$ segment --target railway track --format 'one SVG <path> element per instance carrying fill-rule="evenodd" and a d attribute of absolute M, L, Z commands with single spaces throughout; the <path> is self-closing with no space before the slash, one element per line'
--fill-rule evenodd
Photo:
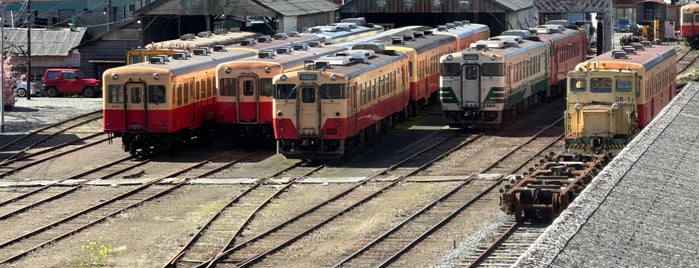
<path fill-rule="evenodd" d="M 519 257 L 527 251 L 530 245 L 532 245 L 545 230 L 549 226 L 550 222 L 518 222 L 513 217 L 498 228 L 498 233 L 492 234 L 498 237 L 491 243 L 467 258 L 468 263 L 467 267 L 512 267 L 516 262 Z"/>
<path fill-rule="evenodd" d="M 0 163 L 0 179 L 15 172 L 55 158 L 97 145 L 108 140 L 105 134 L 98 129 L 88 126 L 88 130 L 81 129 L 90 124 L 101 120 L 101 112 L 98 111 L 71 118 L 29 133 L 18 138 L 0 147 L 0 151 L 8 152 Z"/>
<path fill-rule="evenodd" d="M 216 258 L 194 267 L 205 267 L 214 264 L 234 264 L 238 266 L 248 266 L 259 262 L 264 258 L 274 259 L 273 255 L 298 240 L 306 236 L 344 214 L 350 213 L 354 209 L 371 199 L 385 192 L 414 175 L 430 166 L 435 162 L 469 144 L 481 138 L 484 132 L 471 137 L 466 141 L 455 137 L 463 137 L 459 134 L 445 138 L 390 167 L 377 172 L 339 194 L 285 222 L 271 228 L 222 252 Z M 455 203 L 464 203 L 463 195 L 468 199 L 479 193 L 488 191 L 474 191 L 468 187 L 455 187 L 451 194 L 447 194 L 433 203 L 444 202 L 450 196 L 457 197 Z M 365 185 L 368 181 L 373 181 L 374 189 L 359 190 L 360 186 Z M 469 194 L 456 194 L 458 189 L 470 189 L 462 191 L 477 192 Z M 477 176 L 474 176 L 464 182 L 461 186 L 471 184 Z M 434 209 L 431 213 L 442 214 L 444 209 Z M 428 216 L 423 218 L 445 218 L 444 214 L 440 217 Z M 429 210 L 430 206 L 426 206 L 425 211 Z M 420 220 L 414 221 L 405 220 L 409 222 L 417 222 Z M 440 153 L 434 154 L 435 151 Z"/>
<path fill-rule="evenodd" d="M 272 254 L 326 224 L 384 191 L 398 184 L 402 179 L 398 178 L 391 182 L 385 183 L 380 186 L 370 187 L 363 187 L 369 182 L 381 177 L 385 172 L 399 168 L 401 165 L 418 156 L 422 153 L 453 139 L 459 134 L 441 140 L 396 164 L 373 174 L 364 179 L 341 190 L 322 202 L 301 212 L 289 219 L 267 229 L 248 239 L 240 239 L 241 242 L 227 249 L 208 261 L 194 267 L 204 267 L 222 263 L 234 263 L 238 266 L 245 266 L 256 262 L 268 255 Z M 469 141 L 470 142 L 481 136 L 477 136 Z"/>
<path fill-rule="evenodd" d="M 299 162 L 265 178 L 259 179 L 238 195 L 229 201 L 210 218 L 175 255 L 164 267 L 185 267 L 189 265 L 201 263 L 215 257 L 235 243 L 235 238 L 241 235 L 244 229 L 248 227 L 256 214 L 300 179 L 315 172 L 325 166 L 319 165 L 307 167 L 300 167 L 304 162 Z M 276 189 L 262 187 L 269 181 L 293 169 L 298 173 L 302 174 L 293 178 L 286 184 Z M 242 222 L 238 222 L 241 218 L 246 219 Z M 238 226 L 233 228 L 230 226 Z"/>
<path fill-rule="evenodd" d="M 51 146 L 60 146 L 76 140 L 80 136 L 76 135 L 63 135 L 63 137 L 58 136 L 69 131 L 73 131 L 90 123 L 101 120 L 102 116 L 102 110 L 92 112 L 88 113 L 64 120 L 30 132 L 15 139 L 1 146 L 0 147 L 0 151 L 9 152 L 14 153 L 3 159 L 0 165 L 9 160 L 22 155 L 29 150 L 37 147 L 42 144 L 48 144 Z M 53 139 L 55 141 L 48 142 Z"/>
<path fill-rule="evenodd" d="M 505 167 L 511 167 L 509 172 L 515 172 L 525 164 L 518 165 L 513 162 L 507 165 L 508 159 L 521 157 L 517 153 L 531 154 L 530 148 L 538 148 L 535 154 L 530 156 L 529 161 L 560 139 L 560 136 L 552 140 L 548 134 L 562 121 L 558 120 L 523 143 L 513 148 L 487 167 L 469 178 L 415 213 L 402 222 L 334 265 L 334 267 L 358 267 L 375 266 L 384 267 L 390 265 L 404 266 L 409 265 L 410 261 L 402 260 L 396 263 L 401 256 L 411 250 L 420 251 L 420 247 L 430 248 L 430 245 L 421 245 L 423 242 L 429 244 L 428 237 L 441 228 L 443 228 L 457 215 L 480 205 L 482 199 L 500 184 L 504 177 L 498 179 L 481 181 L 477 187 L 468 187 L 478 179 L 478 174 L 492 173 Z M 542 146 L 541 139 L 546 141 Z"/>
<path fill-rule="evenodd" d="M 103 221 L 108 218 L 163 195 L 183 186 L 196 177 L 191 175 L 197 174 L 203 176 L 217 172 L 235 163 L 259 155 L 259 151 L 236 157 L 224 166 L 211 161 L 217 157 L 188 166 L 170 174 L 153 179 L 110 198 L 104 200 L 98 204 L 88 207 L 77 212 L 10 239 L 0 242 L 0 264 L 12 262 L 44 246 L 62 239 Z M 207 170 L 202 173 L 202 169 Z"/>
<path fill-rule="evenodd" d="M 699 59 L 699 50 L 696 50 L 684 47 L 680 51 L 681 55 L 677 61 L 678 66 L 677 75 L 680 76 L 686 73 L 692 66 L 693 70 L 697 67 L 695 63 L 698 57 Z"/>

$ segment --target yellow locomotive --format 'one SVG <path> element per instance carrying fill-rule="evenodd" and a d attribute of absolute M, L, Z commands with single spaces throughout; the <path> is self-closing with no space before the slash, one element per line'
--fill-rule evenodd
<path fill-rule="evenodd" d="M 620 150 L 669 103 L 677 93 L 677 86 L 675 81 L 677 56 L 674 48 L 667 46 L 651 46 L 650 41 L 623 47 L 623 50 L 614 50 L 578 64 L 575 69 L 567 73 L 567 106 L 564 112 L 566 147 L 570 152 L 591 152 Z"/>

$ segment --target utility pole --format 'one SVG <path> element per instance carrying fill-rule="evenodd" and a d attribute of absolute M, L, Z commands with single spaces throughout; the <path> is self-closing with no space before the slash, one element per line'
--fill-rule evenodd
<path fill-rule="evenodd" d="M 31 100 L 31 31 L 32 19 L 31 0 L 27 0 L 27 10 L 28 14 L 27 19 L 27 68 L 26 75 L 27 95 L 26 93 L 27 100 Z"/>

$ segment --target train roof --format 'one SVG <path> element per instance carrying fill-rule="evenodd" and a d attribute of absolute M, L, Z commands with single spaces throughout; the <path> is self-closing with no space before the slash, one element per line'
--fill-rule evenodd
<path fill-rule="evenodd" d="M 693 13 L 699 11 L 699 3 L 693 3 L 691 4 L 686 4 L 682 6 L 681 5 L 680 12 L 683 13 Z"/>
<path fill-rule="evenodd" d="M 372 70 L 380 68 L 388 64 L 407 58 L 407 54 L 393 51 L 377 51 L 369 52 L 372 50 L 346 50 L 336 55 L 323 57 L 315 61 L 309 65 L 314 70 L 322 69 L 327 72 L 342 74 L 349 79 L 360 75 Z M 310 70 L 308 69 L 294 71 L 297 72 L 307 72 Z"/>
<path fill-rule="evenodd" d="M 367 26 L 360 26 L 353 22 L 347 22 L 343 23 L 342 22 L 329 25 L 321 26 L 316 26 L 309 28 L 308 33 L 317 34 L 322 36 L 325 38 L 324 43 L 333 43 L 335 40 L 346 37 L 363 33 L 372 32 L 378 32 L 383 31 L 383 26 L 370 24 L 367 24 Z"/>
<path fill-rule="evenodd" d="M 584 70 L 590 68 L 599 68 L 603 66 L 606 69 L 618 69 L 627 68 L 636 69 L 641 68 L 648 70 L 673 56 L 677 54 L 675 48 L 671 46 L 665 46 L 655 45 L 651 46 L 648 42 L 644 45 L 639 43 L 633 43 L 633 45 L 623 47 L 623 50 L 612 50 L 588 60 L 578 64 L 574 70 Z"/>
<path fill-rule="evenodd" d="M 519 54 L 525 53 L 536 48 L 546 46 L 548 43 L 523 39 L 519 36 L 497 36 L 484 40 L 480 40 L 471 44 L 469 48 L 455 53 L 464 54 L 499 55 L 504 58 L 509 58 Z M 479 57 L 481 60 L 483 57 Z"/>
<path fill-rule="evenodd" d="M 223 31 L 209 32 L 205 31 L 197 34 L 186 34 L 177 39 L 168 40 L 159 42 L 154 42 L 145 46 L 148 49 L 183 49 L 197 47 L 211 47 L 215 45 L 229 45 L 237 43 L 247 38 L 252 38 L 258 35 L 253 32 L 227 31 Z"/>
<path fill-rule="evenodd" d="M 543 41 L 555 41 L 567 38 L 572 36 L 579 35 L 586 35 L 588 34 L 584 31 L 579 29 L 575 29 L 567 28 L 564 27 L 559 30 L 553 30 L 545 32 L 539 32 L 538 35 L 539 39 Z"/>
<path fill-rule="evenodd" d="M 434 29 L 434 34 L 440 34 L 447 33 L 456 35 L 459 39 L 463 39 L 476 33 L 490 31 L 490 29 L 487 25 L 481 24 L 472 23 L 466 20 L 464 21 L 455 21 L 444 25 L 440 25 Z"/>
<path fill-rule="evenodd" d="M 267 35 L 259 36 L 256 38 L 249 38 L 237 44 L 227 46 L 227 48 L 248 48 L 261 50 L 266 49 L 275 49 L 279 47 L 289 46 L 291 45 L 303 43 L 307 44 L 316 43 L 320 43 L 324 42 L 324 37 L 318 35 L 312 34 L 293 34 L 285 36 L 269 36 Z"/>
<path fill-rule="evenodd" d="M 434 35 L 434 28 L 426 26 L 419 26 L 417 27 L 397 32 L 389 36 L 383 36 L 375 39 L 375 42 L 383 43 L 387 46 L 404 47 L 415 49 L 418 53 L 456 40 L 456 37 L 448 35 Z"/>
<path fill-rule="evenodd" d="M 248 50 L 207 51 L 203 51 L 198 49 L 193 52 L 195 53 L 183 52 L 174 53 L 172 57 L 165 55 L 152 57 L 146 62 L 137 63 L 110 69 L 114 70 L 136 68 L 157 68 L 175 75 L 196 71 L 208 68 L 213 68 L 221 63 L 248 58 L 252 58 L 257 54 L 252 51 Z"/>
<path fill-rule="evenodd" d="M 387 36 L 391 36 L 404 31 L 417 28 L 422 26 L 406 26 L 404 27 L 394 28 L 385 30 L 379 33 L 369 36 L 367 36 L 340 43 L 334 44 L 332 45 L 343 46 L 351 49 L 354 45 L 362 43 L 373 42 L 378 39 Z"/>
<path fill-rule="evenodd" d="M 340 51 L 347 50 L 347 48 L 342 46 L 318 46 L 316 47 L 309 47 L 304 50 L 297 50 L 292 47 L 279 48 L 275 51 L 269 50 L 261 51 L 257 56 L 252 58 L 249 60 L 240 60 L 221 64 L 216 68 L 221 68 L 235 64 L 247 64 L 251 62 L 262 62 L 277 63 L 286 68 L 303 64 L 305 61 L 317 59 L 323 56 L 332 55 Z"/>

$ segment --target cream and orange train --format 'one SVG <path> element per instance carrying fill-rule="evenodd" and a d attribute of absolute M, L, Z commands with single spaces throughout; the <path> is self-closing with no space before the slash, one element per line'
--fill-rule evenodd
<path fill-rule="evenodd" d="M 602 150 L 620 150 L 667 105 L 677 95 L 677 85 L 675 79 L 677 72 L 677 57 L 675 48 L 669 46 L 651 45 L 649 41 L 643 44 L 635 43 L 633 46 L 611 51 L 581 63 L 567 75 L 567 105 L 565 113 L 565 128 L 566 148 L 572 151 L 594 152 Z"/>
<path fill-rule="evenodd" d="M 306 61 L 314 59 L 348 49 L 341 46 L 316 46 L 308 47 L 302 43 L 297 45 L 283 48 L 279 48 L 275 51 L 261 51 L 258 56 L 250 59 L 232 61 L 219 64 L 216 71 L 218 92 L 217 97 L 217 123 L 223 130 L 242 142 L 255 142 L 274 141 L 272 129 L 272 107 L 273 91 L 272 78 L 276 75 L 288 71 L 301 69 Z"/>
<path fill-rule="evenodd" d="M 384 128 L 390 128 L 405 118 L 409 99 L 409 58 L 406 53 L 389 50 L 380 45 L 364 46 L 373 49 L 350 50 L 339 52 L 334 56 L 328 56 L 309 63 L 305 69 L 289 72 L 275 76 L 272 81 L 275 86 L 273 123 L 278 152 L 288 158 L 312 160 L 335 159 L 354 149 L 365 139 L 380 132 Z"/>
<path fill-rule="evenodd" d="M 229 46 L 217 45 L 212 48 L 199 48 L 167 55 L 150 57 L 148 61 L 105 70 L 103 74 L 103 98 L 103 130 L 113 136 L 122 138 L 123 149 L 134 155 L 146 155 L 156 152 L 165 152 L 176 150 L 181 145 L 206 132 L 216 125 L 216 66 L 221 63 L 237 60 L 253 58 L 262 50 L 271 50 L 296 44 L 311 42 L 322 42 L 324 38 L 316 35 L 302 34 L 282 39 L 274 40 L 269 37 L 260 37 L 256 39 L 247 39 L 239 44 Z"/>
<path fill-rule="evenodd" d="M 419 26 L 406 26 L 401 28 L 390 29 L 370 36 L 362 37 L 345 42 L 325 46 L 305 46 L 301 44 L 294 47 L 283 48 L 276 51 L 268 51 L 248 60 L 240 60 L 223 63 L 217 66 L 217 85 L 218 89 L 217 102 L 217 122 L 221 129 L 235 137 L 240 143 L 251 144 L 259 143 L 264 145 L 266 141 L 274 142 L 272 123 L 272 101 L 273 97 L 272 84 L 272 78 L 279 74 L 304 68 L 304 61 L 311 61 L 344 50 L 350 49 L 357 44 L 371 42 L 378 38 L 394 35 Z"/>

